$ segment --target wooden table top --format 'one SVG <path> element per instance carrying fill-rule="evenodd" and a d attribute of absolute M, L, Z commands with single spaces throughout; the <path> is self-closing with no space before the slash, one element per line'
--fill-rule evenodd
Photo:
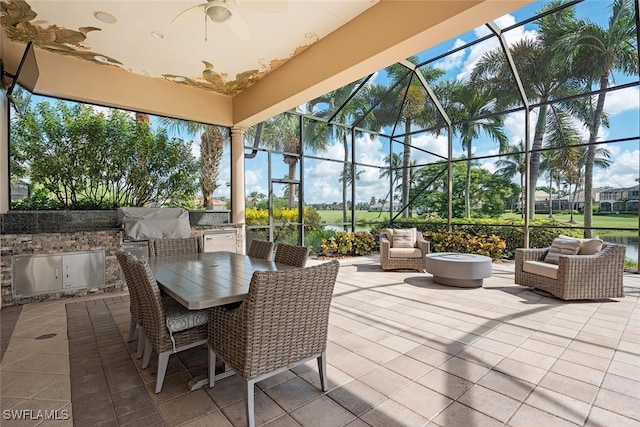
<path fill-rule="evenodd" d="M 150 257 L 148 261 L 160 288 L 188 309 L 202 309 L 242 301 L 247 294 L 252 276 L 255 271 L 271 271 L 291 269 L 295 267 L 231 252 L 206 252 L 202 253 L 162 257 Z"/>

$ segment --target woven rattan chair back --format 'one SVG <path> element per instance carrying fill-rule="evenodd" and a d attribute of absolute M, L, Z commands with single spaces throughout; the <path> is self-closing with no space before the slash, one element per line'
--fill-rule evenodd
<path fill-rule="evenodd" d="M 142 326 L 143 322 L 142 317 L 142 309 L 140 305 L 140 301 L 139 292 L 130 267 L 129 258 L 133 258 L 133 255 L 123 250 L 116 250 L 116 257 L 121 268 L 130 296 L 130 301 L 129 308 L 131 317 L 129 329 L 128 342 L 132 342 L 137 328 L 139 325 L 139 338 L 137 350 L 137 358 L 141 358 L 143 353 L 145 340 Z"/>
<path fill-rule="evenodd" d="M 251 242 L 248 252 L 247 250 L 247 255 L 251 257 L 261 258 L 267 260 L 272 260 L 274 244 L 275 243 L 263 240 L 255 239 Z"/>
<path fill-rule="evenodd" d="M 139 284 L 141 306 L 143 315 L 143 327 L 146 340 L 142 368 L 147 368 L 151 355 L 151 350 L 155 350 L 158 355 L 158 366 L 155 392 L 160 393 L 168 363 L 169 356 L 174 353 L 206 343 L 207 329 L 206 324 L 192 328 L 170 335 L 166 325 L 166 319 L 165 308 L 162 297 L 153 273 L 145 261 L 134 259 L 130 263 L 133 279 Z"/>
<path fill-rule="evenodd" d="M 283 243 L 279 243 L 277 246 L 275 255 L 274 260 L 277 263 L 281 263 L 286 264 L 297 267 L 305 267 L 307 258 L 309 253 L 309 248 L 303 246 L 299 246 Z"/>
<path fill-rule="evenodd" d="M 327 391 L 326 362 L 326 352 L 329 310 L 339 265 L 338 260 L 319 265 L 289 270 L 254 272 L 247 296 L 237 308 L 215 307 L 209 310 L 209 375 L 210 387 L 214 386 L 216 355 L 221 357 L 247 384 L 245 388 L 245 400 L 248 426 L 254 426 L 254 387 L 255 383 L 311 359 L 317 358 L 322 389 Z"/>
<path fill-rule="evenodd" d="M 148 241 L 149 247 L 149 256 L 169 256 L 202 252 L 202 244 L 199 237 L 187 237 L 189 238 L 166 239 L 151 239 Z"/>

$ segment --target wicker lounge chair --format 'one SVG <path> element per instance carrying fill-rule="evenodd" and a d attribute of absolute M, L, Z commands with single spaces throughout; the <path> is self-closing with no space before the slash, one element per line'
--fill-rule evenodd
<path fill-rule="evenodd" d="M 430 242 L 425 240 L 421 232 L 414 229 L 410 229 L 394 230 L 390 229 L 385 233 L 380 233 L 380 263 L 383 270 L 394 270 L 407 269 L 421 271 L 425 271 L 425 257 L 430 251 Z M 394 239 L 393 234 L 396 230 L 403 232 L 414 230 L 415 239 L 411 245 L 403 245 L 399 248 L 397 243 L 394 244 Z M 399 240 L 396 235 L 396 242 Z"/>
<path fill-rule="evenodd" d="M 545 291 L 559 298 L 567 300 L 617 298 L 624 297 L 623 280 L 625 253 L 625 245 L 604 244 L 601 251 L 590 255 L 559 255 L 557 267 L 545 265 L 544 261 L 550 248 L 530 249 L 516 249 L 515 260 L 515 283 Z M 536 267 L 544 274 L 536 274 L 524 269 L 535 271 L 534 269 L 524 267 L 528 261 L 530 266 Z"/>
<path fill-rule="evenodd" d="M 202 245 L 199 237 L 190 237 L 186 238 L 166 239 L 151 239 L 148 241 L 149 249 L 149 256 L 168 256 L 192 253 L 198 253 L 202 252 Z"/>
<path fill-rule="evenodd" d="M 207 310 L 187 310 L 174 301 L 163 301 L 162 297 L 154 276 L 147 263 L 131 257 L 129 261 L 132 276 L 139 286 L 140 291 L 140 300 L 143 313 L 143 325 L 145 337 L 145 344 L 142 368 L 147 369 L 153 349 L 158 355 L 158 362 L 155 393 L 161 392 L 170 354 L 201 345 L 206 343 L 207 333 Z"/>
<path fill-rule="evenodd" d="M 281 263 L 286 264 L 297 267 L 305 267 L 307 258 L 309 253 L 309 248 L 301 246 L 292 245 L 284 243 L 279 243 L 277 246 L 276 253 L 274 259 L 275 263 Z"/>
<path fill-rule="evenodd" d="M 248 252 L 247 250 L 247 255 L 251 257 L 261 258 L 267 260 L 272 260 L 274 244 L 275 243 L 263 240 L 255 239 L 251 242 Z"/>
<path fill-rule="evenodd" d="M 236 308 L 216 307 L 209 310 L 209 377 L 210 387 L 214 387 L 216 354 L 245 381 L 245 405 L 248 426 L 254 427 L 255 423 L 254 410 L 254 384 L 308 360 L 317 359 L 322 390 L 327 392 L 326 355 L 329 309 L 340 262 L 334 261 L 306 268 L 272 272 L 254 272 L 246 299 Z"/>

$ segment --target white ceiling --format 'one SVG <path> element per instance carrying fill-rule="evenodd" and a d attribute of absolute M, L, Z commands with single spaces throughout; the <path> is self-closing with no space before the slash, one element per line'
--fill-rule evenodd
<path fill-rule="evenodd" d="M 239 38 L 227 25 L 207 21 L 207 41 L 205 37 L 205 14 L 198 14 L 181 25 L 171 23 L 181 12 L 205 2 L 188 0 L 0 0 L 0 55 L 8 72 L 15 72 L 26 43 L 33 40 L 40 74 L 35 90 L 38 94 L 226 126 L 243 128 L 267 119 L 454 37 L 533 1 L 529 0 L 286 0 L 235 0 L 232 5 L 246 22 L 250 35 L 248 39 Z M 96 12 L 104 12 L 115 17 L 113 24 L 96 19 Z M 285 11 L 267 12 L 255 10 L 282 6 L 285 1 Z M 162 34 L 162 38 L 153 37 L 154 32 Z"/>
<path fill-rule="evenodd" d="M 34 40 L 34 44 L 46 50 L 60 51 L 92 60 L 97 56 L 110 59 L 107 65 L 117 66 L 133 73 L 181 82 L 228 95 L 233 95 L 263 77 L 313 44 L 377 3 L 377 0 L 294 0 L 275 2 L 263 0 L 226 0 L 234 12 L 231 21 L 247 23 L 248 31 L 240 36 L 250 36 L 244 40 L 234 33 L 227 23 L 216 23 L 205 17 L 204 8 L 197 8 L 175 23 L 171 22 L 182 12 L 207 1 L 185 0 L 162 1 L 148 0 L 127 1 L 101 0 L 67 1 L 49 0 L 29 0 L 25 2 L 15 0 L 7 2 L 13 22 L 5 18 L 3 24 L 11 39 L 24 36 Z M 105 12 L 116 18 L 114 23 L 105 23 L 96 18 L 96 12 Z M 267 12 L 259 11 L 275 5 L 276 11 Z M 30 14 L 29 9 L 37 15 Z"/>

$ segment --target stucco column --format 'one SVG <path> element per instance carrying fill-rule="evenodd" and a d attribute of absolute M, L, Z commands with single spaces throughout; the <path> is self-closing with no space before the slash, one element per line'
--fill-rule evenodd
<path fill-rule="evenodd" d="M 231 223 L 242 224 L 241 232 L 242 240 L 240 244 L 242 248 L 246 248 L 245 208 L 245 182 L 244 178 L 245 174 L 244 153 L 244 128 L 234 128 L 231 128 Z"/>
<path fill-rule="evenodd" d="M 0 120 L 0 213 L 4 213 L 9 210 L 10 196 L 9 163 L 9 146 L 8 142 L 9 126 L 9 113 L 10 107 L 5 91 L 0 91 L 0 116 L 3 120 Z"/>

